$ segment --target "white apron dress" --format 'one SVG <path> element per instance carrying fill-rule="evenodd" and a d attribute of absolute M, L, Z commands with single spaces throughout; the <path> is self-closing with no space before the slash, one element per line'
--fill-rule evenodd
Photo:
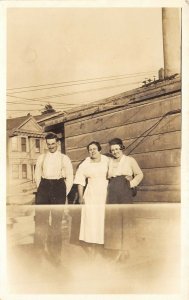
<path fill-rule="evenodd" d="M 108 162 L 109 160 L 107 156 L 101 155 L 101 159 L 100 162 L 91 162 L 91 159 L 89 157 L 85 159 L 83 163 L 82 162 L 76 173 L 74 183 L 79 185 L 85 186 L 86 183 L 86 179 L 88 179 L 88 183 L 83 196 L 85 203 L 82 207 L 81 217 L 80 232 L 79 239 L 86 242 L 91 243 L 104 244 L 104 229 L 105 209 L 105 205 L 106 201 L 108 180 L 107 179 Z"/>

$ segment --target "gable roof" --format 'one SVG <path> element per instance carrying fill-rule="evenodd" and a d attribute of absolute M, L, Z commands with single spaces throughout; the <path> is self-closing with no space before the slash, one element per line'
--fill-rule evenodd
<path fill-rule="evenodd" d="M 16 128 L 20 126 L 25 120 L 29 119 L 30 116 L 23 116 L 21 117 L 14 118 L 8 119 L 7 120 L 7 130 L 11 130 Z"/>
<path fill-rule="evenodd" d="M 7 119 L 7 132 L 9 136 L 21 135 L 22 134 L 30 136 L 43 137 L 44 134 L 43 133 L 42 127 L 38 124 L 34 117 L 30 115 L 26 115 L 28 116 L 19 117 L 17 118 Z"/>

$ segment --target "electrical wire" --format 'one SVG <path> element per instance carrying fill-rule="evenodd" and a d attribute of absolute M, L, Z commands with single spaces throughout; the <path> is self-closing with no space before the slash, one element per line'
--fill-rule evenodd
<path fill-rule="evenodd" d="M 21 105 L 22 105 L 22 104 L 35 106 L 35 105 L 39 106 L 43 106 L 43 104 L 37 103 L 36 104 L 23 102 L 15 102 L 7 101 L 7 105 L 8 104 Z"/>
<path fill-rule="evenodd" d="M 154 124 L 146 130 L 138 137 L 125 148 L 126 149 L 130 148 L 138 139 L 140 139 L 138 143 L 128 152 L 128 155 L 133 152 L 134 148 L 135 150 L 141 142 L 147 137 L 148 137 L 150 132 L 155 129 L 158 125 L 166 116 L 179 113 L 182 111 L 179 109 L 175 110 L 173 110 L 166 113 Z M 142 138 L 142 139 L 139 138 L 143 137 Z M 147 135 L 144 135 L 145 134 Z"/>
<path fill-rule="evenodd" d="M 126 147 L 125 148 L 126 151 L 128 149 L 137 142 L 138 139 L 139 141 L 128 153 L 127 151 L 127 155 L 128 155 L 132 153 L 134 149 L 136 149 L 141 142 L 147 137 L 149 137 L 149 133 L 157 127 L 158 125 L 166 116 L 171 115 L 177 114 L 181 112 L 181 109 L 176 109 L 178 110 L 173 110 L 166 113 L 162 116 L 161 116 L 157 122 L 156 122 L 151 126 L 143 132 L 132 142 Z M 77 148 L 73 148 L 71 150 L 75 149 Z M 143 137 L 142 138 L 142 139 L 139 138 Z M 128 124 L 123 124 L 126 125 Z"/>
<path fill-rule="evenodd" d="M 32 103 L 20 102 L 22 101 L 15 102 L 7 101 L 8 106 L 9 105 L 13 104 L 16 105 L 20 105 L 24 104 L 25 105 L 40 106 L 44 106 L 46 104 L 52 104 L 49 102 L 44 102 L 43 104 L 39 103 Z M 57 104 L 59 105 L 55 105 L 57 107 L 60 105 L 63 107 L 67 106 L 72 107 L 74 107 L 78 105 L 78 104 L 61 103 L 59 103 L 57 102 L 56 104 Z M 54 105 L 56 103 L 51 103 L 53 104 L 53 107 Z"/>
<path fill-rule="evenodd" d="M 15 96 L 11 94 L 7 94 L 8 97 L 11 97 L 21 99 L 33 101 L 36 101 L 46 99 L 51 99 L 61 97 L 73 95 L 78 94 L 84 93 L 97 91 L 102 90 L 114 88 L 120 87 L 128 85 L 133 85 L 141 82 L 137 81 L 134 82 L 121 84 L 120 85 L 108 86 L 92 89 L 84 90 L 73 92 L 66 93 L 60 94 L 49 96 L 34 98 L 28 98 L 17 96 Z"/>
<path fill-rule="evenodd" d="M 9 112 L 10 111 L 15 111 L 13 112 L 17 111 L 21 112 L 20 111 L 28 112 L 28 111 L 27 109 L 18 109 L 20 110 L 14 109 L 10 109 L 6 110 Z M 29 111 L 36 111 L 37 113 L 37 111 L 41 111 L 44 109 L 39 110 L 41 109 L 30 109 Z"/>
<path fill-rule="evenodd" d="M 36 87 L 40 87 L 52 85 L 66 84 L 62 86 L 66 86 L 78 85 L 82 84 L 95 83 L 101 81 L 116 80 L 124 78 L 135 77 L 141 76 L 147 74 L 151 74 L 157 71 L 154 70 L 149 71 L 134 73 L 130 73 L 119 75 L 109 76 L 103 77 L 99 77 L 84 79 L 72 81 L 65 81 L 56 83 L 52 83 L 37 85 L 29 86 L 25 87 L 11 88 L 6 89 L 10 91 L 12 90 L 25 89 Z M 42 88 L 44 89 L 39 89 L 23 91 L 14 92 L 12 93 L 16 93 L 40 90 L 47 89 L 49 89 L 47 88 Z M 49 87 L 49 88 L 53 88 L 54 87 Z M 100 79 L 97 81 L 95 80 Z M 66 85 L 69 84 L 71 85 Z"/>

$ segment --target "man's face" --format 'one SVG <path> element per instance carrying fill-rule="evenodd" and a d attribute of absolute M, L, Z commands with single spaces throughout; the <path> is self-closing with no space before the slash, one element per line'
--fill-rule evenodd
<path fill-rule="evenodd" d="M 49 150 L 49 152 L 53 153 L 56 152 L 56 151 L 58 147 L 58 143 L 55 138 L 51 139 L 48 139 L 46 140 L 47 146 Z"/>

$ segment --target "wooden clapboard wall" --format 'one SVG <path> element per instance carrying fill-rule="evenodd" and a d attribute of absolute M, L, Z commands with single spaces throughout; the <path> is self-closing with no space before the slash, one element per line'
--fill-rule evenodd
<path fill-rule="evenodd" d="M 157 85 L 157 91 L 153 87 L 153 95 L 149 93 L 148 89 L 136 97 L 133 94 L 133 99 L 129 104 L 122 107 L 114 107 L 110 109 L 105 109 L 95 113 L 69 120 L 64 122 L 65 140 L 65 145 L 66 153 L 72 161 L 75 169 L 80 162 L 89 155 L 86 149 L 87 144 L 94 140 L 100 142 L 102 146 L 102 153 L 106 153 L 109 151 L 108 142 L 111 138 L 118 137 L 122 139 L 126 147 L 125 153 L 133 156 L 138 162 L 144 173 L 144 178 L 141 184 L 135 201 L 150 202 L 180 202 L 180 160 L 181 138 L 181 93 L 178 89 L 178 81 L 177 86 L 174 90 L 174 83 L 170 85 L 169 89 L 165 88 L 165 92 L 159 93 Z"/>

